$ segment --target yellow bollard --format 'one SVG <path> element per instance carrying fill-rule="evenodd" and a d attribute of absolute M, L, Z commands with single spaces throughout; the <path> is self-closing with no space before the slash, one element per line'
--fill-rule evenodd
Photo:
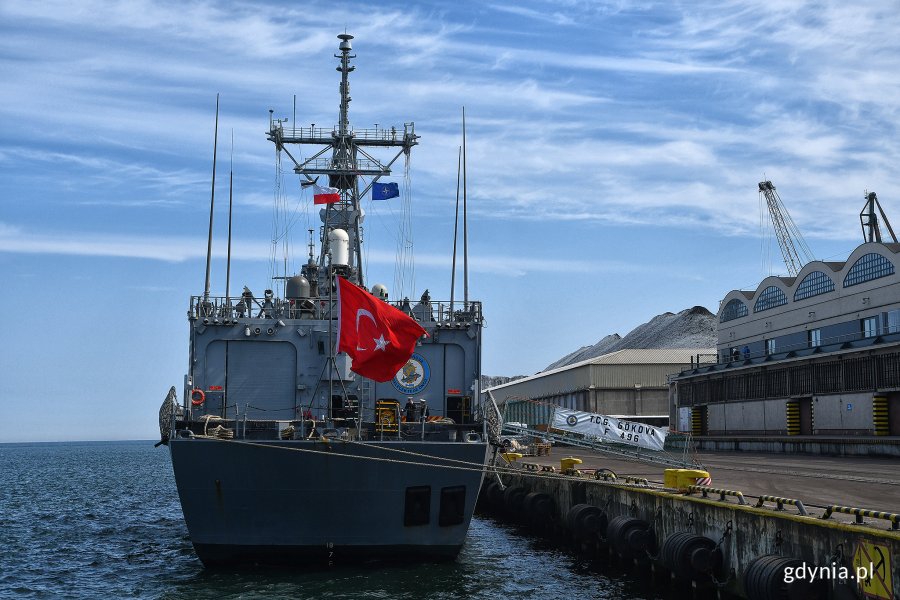
<path fill-rule="evenodd" d="M 678 473 L 685 469 L 664 469 L 664 487 L 673 489 L 677 488 L 678 482 Z"/>
<path fill-rule="evenodd" d="M 711 483 L 711 478 L 708 471 L 693 469 L 666 469 L 664 472 L 664 487 L 676 489 L 682 491 L 686 491 L 689 486 L 696 485 L 705 485 L 709 486 Z"/>
<path fill-rule="evenodd" d="M 582 464 L 583 461 L 581 459 L 572 457 L 567 457 L 560 460 L 561 470 L 564 472 L 575 468 L 575 465 Z"/>
<path fill-rule="evenodd" d="M 507 452 L 505 453 L 501 453 L 501 455 L 507 463 L 511 463 L 518 459 L 522 458 L 524 454 L 513 452 Z"/>

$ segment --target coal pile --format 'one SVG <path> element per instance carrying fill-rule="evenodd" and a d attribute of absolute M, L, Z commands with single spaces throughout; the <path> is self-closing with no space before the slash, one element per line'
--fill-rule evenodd
<path fill-rule="evenodd" d="M 623 337 L 614 333 L 604 337 L 594 345 L 582 347 L 547 366 L 544 370 L 550 370 L 604 355 L 621 349 L 712 348 L 717 344 L 716 316 L 703 306 L 695 306 L 677 313 L 666 312 L 635 328 Z"/>

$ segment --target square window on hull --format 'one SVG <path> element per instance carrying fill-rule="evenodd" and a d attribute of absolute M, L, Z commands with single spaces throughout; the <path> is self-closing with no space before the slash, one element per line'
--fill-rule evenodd
<path fill-rule="evenodd" d="M 446 487 L 441 489 L 439 520 L 439 525 L 443 527 L 463 524 L 465 515 L 465 506 L 466 490 L 465 486 L 454 486 L 452 487 Z"/>
<path fill-rule="evenodd" d="M 404 527 L 427 525 L 430 521 L 430 508 L 431 490 L 430 486 L 415 486 L 406 489 L 404 513 Z"/>

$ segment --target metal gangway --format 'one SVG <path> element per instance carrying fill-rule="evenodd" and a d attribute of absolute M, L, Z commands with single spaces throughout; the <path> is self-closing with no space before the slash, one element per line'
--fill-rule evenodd
<path fill-rule="evenodd" d="M 616 457 L 621 459 L 661 465 L 674 468 L 702 469 L 703 466 L 690 455 L 690 443 L 686 444 L 683 452 L 677 454 L 667 451 L 658 451 L 646 448 L 617 443 L 581 434 L 562 431 L 549 426 L 551 419 L 547 418 L 548 426 L 544 429 L 539 429 L 526 424 L 508 419 L 507 410 L 508 404 L 504 403 L 502 412 L 498 410 L 501 417 L 501 432 L 511 435 L 522 435 L 545 439 L 554 443 L 580 448 Z M 545 403 L 537 403 L 552 411 L 557 406 Z M 492 394 L 488 391 L 489 399 L 494 402 Z"/>

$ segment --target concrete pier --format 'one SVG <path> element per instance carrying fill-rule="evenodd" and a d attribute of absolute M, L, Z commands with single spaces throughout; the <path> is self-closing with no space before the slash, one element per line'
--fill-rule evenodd
<path fill-rule="evenodd" d="M 839 599 L 868 597 L 900 600 L 900 529 L 893 529 L 900 518 L 887 512 L 867 512 L 859 516 L 832 511 L 817 502 L 794 504 L 793 499 L 767 493 L 743 494 L 719 486 L 713 469 L 711 487 L 680 491 L 634 477 L 628 484 L 620 464 L 616 480 L 611 479 L 611 462 L 603 457 L 604 468 L 590 464 L 599 457 L 584 456 L 576 467 L 560 473 L 560 458 L 567 455 L 554 447 L 555 457 L 528 457 L 513 462 L 497 477 L 487 477 L 482 489 L 481 508 L 501 519 L 532 525 L 535 531 L 551 536 L 562 536 L 583 550 L 631 562 L 642 568 L 689 583 L 695 592 L 709 597 Z M 826 491 L 831 482 L 822 479 L 817 485 Z M 662 467 L 649 467 L 658 471 L 657 480 L 662 480 Z"/>
<path fill-rule="evenodd" d="M 689 454 L 711 474 L 713 486 L 741 491 L 749 497 L 763 495 L 798 498 L 811 507 L 825 507 L 832 504 L 857 506 L 875 510 L 900 513 L 900 460 L 884 457 L 819 456 L 804 456 L 758 452 L 701 452 Z M 560 458 L 570 456 L 580 460 L 579 469 L 609 468 L 620 476 L 630 475 L 645 478 L 652 482 L 663 482 L 663 466 L 613 458 L 597 452 L 573 448 L 553 447 L 551 455 L 538 457 L 529 456 L 521 460 L 543 466 L 560 466 Z"/>
<path fill-rule="evenodd" d="M 876 457 L 900 458 L 900 437 L 850 436 L 799 435 L 789 436 L 741 436 L 737 435 L 721 436 L 697 436 L 688 441 L 684 436 L 669 435 L 666 445 L 674 451 L 681 451 L 688 445 L 702 451 L 784 453 L 794 455 Z"/>

